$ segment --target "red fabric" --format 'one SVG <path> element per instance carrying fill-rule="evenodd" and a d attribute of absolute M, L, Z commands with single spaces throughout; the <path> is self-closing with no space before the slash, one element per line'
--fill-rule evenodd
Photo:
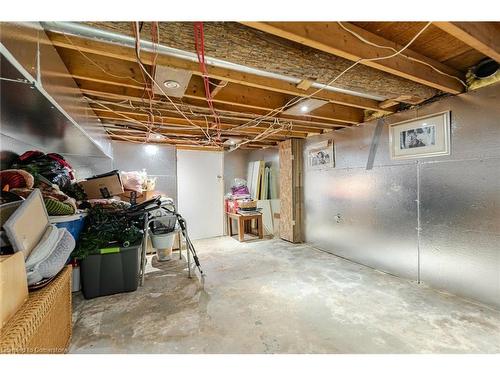
<path fill-rule="evenodd" d="M 16 188 L 24 188 L 33 186 L 33 179 L 28 173 L 24 171 L 12 170 L 5 170 L 0 172 L 0 180 L 1 190 L 4 191 L 5 186 L 8 186 L 8 190 Z"/>
<path fill-rule="evenodd" d="M 28 151 L 22 154 L 19 158 L 23 162 L 31 159 L 36 157 L 43 156 L 44 154 L 43 152 L 39 151 L 35 151 L 31 150 L 33 151 Z"/>

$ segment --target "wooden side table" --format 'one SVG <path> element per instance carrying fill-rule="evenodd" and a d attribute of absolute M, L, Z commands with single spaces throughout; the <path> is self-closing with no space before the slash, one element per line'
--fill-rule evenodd
<path fill-rule="evenodd" d="M 262 214 L 258 213 L 250 215 L 243 215 L 236 213 L 227 213 L 226 214 L 228 230 L 228 233 L 232 238 L 233 234 L 232 221 L 237 219 L 238 223 L 238 240 L 243 243 L 244 239 L 244 233 L 250 233 L 256 235 L 259 239 L 263 239 L 263 229 Z M 254 219 L 256 222 L 257 233 L 253 233 L 251 229 L 251 223 Z"/>

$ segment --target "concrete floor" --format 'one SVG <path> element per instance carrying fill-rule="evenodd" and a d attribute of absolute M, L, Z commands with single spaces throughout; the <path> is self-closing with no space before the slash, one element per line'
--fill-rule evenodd
<path fill-rule="evenodd" d="M 500 311 L 356 264 L 320 251 L 306 245 L 295 245 L 279 240 L 264 240 L 242 243 L 228 237 L 195 241 L 206 276 L 205 289 L 201 289 L 196 279 L 185 278 L 184 262 L 174 260 L 164 263 L 150 262 L 145 285 L 135 292 L 87 300 L 77 294 L 74 299 L 74 328 L 71 353 L 500 353 Z"/>

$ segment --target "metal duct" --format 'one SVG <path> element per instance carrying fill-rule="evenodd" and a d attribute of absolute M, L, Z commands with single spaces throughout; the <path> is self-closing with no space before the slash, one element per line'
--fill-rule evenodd
<path fill-rule="evenodd" d="M 58 33 L 62 33 L 84 38 L 97 40 L 103 42 L 115 44 L 131 48 L 135 48 L 135 41 L 133 37 L 71 22 L 54 22 L 40 22 L 45 30 Z M 298 84 L 302 79 L 283 75 L 241 65 L 206 56 L 206 63 L 209 65 L 264 77 L 276 79 L 296 84 Z M 186 60 L 196 62 L 198 61 L 196 54 L 159 44 L 155 50 L 161 54 Z M 381 101 L 385 99 L 382 97 L 335 87 L 315 82 L 311 87 L 324 90 L 343 93 L 351 95 Z M 148 52 L 154 52 L 153 45 L 150 41 L 141 40 L 141 47 Z"/>
<path fill-rule="evenodd" d="M 56 50 L 39 24 L 35 22 L 19 24 L 15 23 L 0 23 L 0 40 L 1 72 L 0 77 L 2 113 L 1 120 L 2 134 L 28 143 L 35 147 L 60 153 L 111 157 L 112 153 L 110 140 L 101 124 L 96 118 L 92 109 L 85 100 Z"/>

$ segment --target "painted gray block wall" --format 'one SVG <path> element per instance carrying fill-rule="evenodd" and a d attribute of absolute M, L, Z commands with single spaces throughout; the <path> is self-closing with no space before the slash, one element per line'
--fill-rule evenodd
<path fill-rule="evenodd" d="M 310 170 L 304 165 L 304 212 L 305 240 L 316 247 L 346 258 L 396 275 L 426 283 L 434 287 L 495 306 L 500 306 L 500 83 L 476 91 L 444 99 L 419 108 L 390 116 L 381 123 L 382 131 L 377 143 L 376 121 L 363 124 L 357 127 L 308 138 L 305 147 L 305 156 L 308 147 L 318 141 L 333 138 L 336 146 L 336 168 L 328 170 Z M 451 156 L 396 161 L 390 159 L 388 124 L 448 110 L 451 110 Z M 370 151 L 377 148 L 370 167 Z"/>
<path fill-rule="evenodd" d="M 177 201 L 177 167 L 176 150 L 174 146 L 166 145 L 151 145 L 121 142 L 112 141 L 113 155 L 113 169 L 117 169 L 127 171 L 140 171 L 145 168 L 149 176 L 157 178 L 156 185 L 156 190 L 163 193 Z"/>

